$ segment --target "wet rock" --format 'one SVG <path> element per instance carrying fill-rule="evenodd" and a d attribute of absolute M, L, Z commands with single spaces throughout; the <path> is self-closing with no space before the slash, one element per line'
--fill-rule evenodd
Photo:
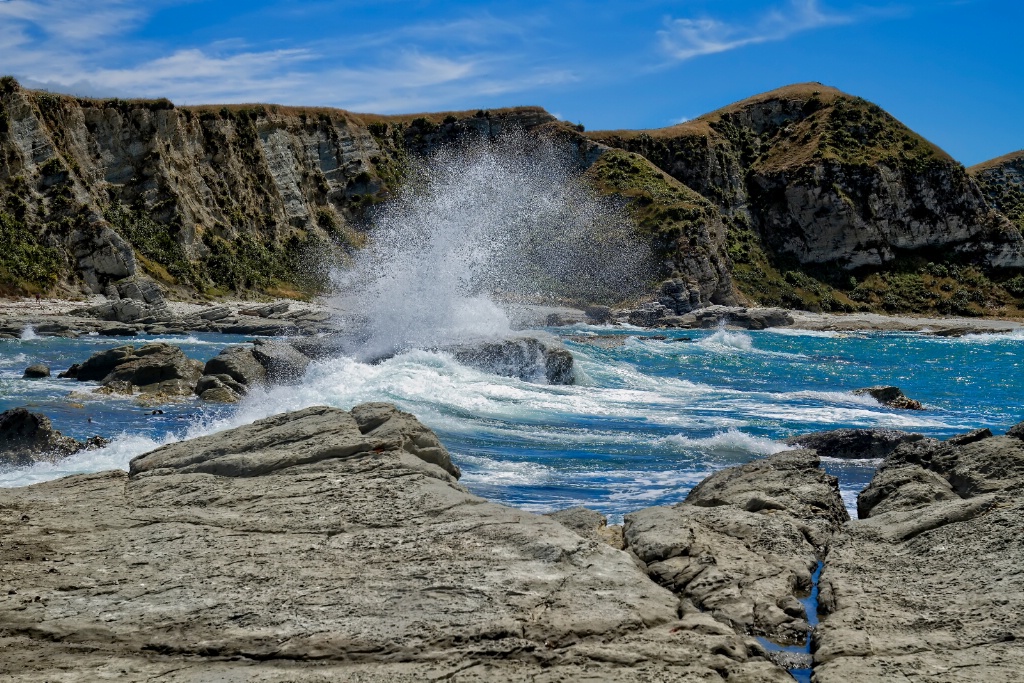
<path fill-rule="evenodd" d="M 574 360 L 570 352 L 555 341 L 543 341 L 534 337 L 518 337 L 499 340 L 441 347 L 436 350 L 450 355 L 462 364 L 502 376 L 516 377 L 525 381 L 537 381 L 561 385 L 574 384 Z"/>
<path fill-rule="evenodd" d="M 906 397 L 899 387 L 891 386 L 874 386 L 860 389 L 855 389 L 852 393 L 856 395 L 869 395 L 880 403 L 889 407 L 900 409 L 915 410 L 924 410 L 923 405 L 919 401 Z"/>
<path fill-rule="evenodd" d="M 700 284 L 695 281 L 676 278 L 664 281 L 661 285 L 657 301 L 664 306 L 674 315 L 683 315 L 700 308 L 707 303 L 702 301 Z"/>
<path fill-rule="evenodd" d="M 891 680 L 893 672 L 922 672 L 921 679 L 936 683 L 950 683 L 968 680 L 1015 681 L 1024 667 L 1024 649 L 1017 644 L 1024 629 L 1024 547 L 1020 542 L 1019 522 L 1024 516 L 1024 440 L 1003 436 L 957 444 L 929 439 L 899 446 L 886 460 L 859 501 L 865 519 L 846 525 L 832 541 L 821 580 L 821 606 L 828 613 L 816 635 L 815 680 L 821 683 L 846 683 L 852 680 Z"/>
<path fill-rule="evenodd" d="M 866 429 L 848 429 L 844 428 L 798 435 L 785 439 L 786 444 L 814 450 L 819 456 L 844 459 L 875 459 L 887 457 L 901 444 L 922 439 L 924 435 L 886 428 Z"/>
<path fill-rule="evenodd" d="M 131 382 L 123 380 L 111 380 L 95 390 L 94 393 L 106 395 L 117 395 L 132 396 L 135 392 L 135 387 Z"/>
<path fill-rule="evenodd" d="M 203 375 L 196 385 L 195 392 L 203 401 L 219 403 L 237 403 L 247 390 L 246 386 L 234 380 L 230 375 L 224 374 L 217 375 Z"/>
<path fill-rule="evenodd" d="M 584 313 L 588 321 L 597 324 L 604 324 L 610 322 L 612 319 L 612 311 L 610 307 L 601 305 L 594 305 L 585 307 Z"/>
<path fill-rule="evenodd" d="M 311 360 L 289 343 L 275 340 L 257 340 L 251 352 L 253 356 L 265 369 L 267 380 L 272 383 L 289 382 L 298 380 L 305 372 Z"/>
<path fill-rule="evenodd" d="M 23 373 L 23 378 L 29 379 L 50 377 L 51 374 L 50 369 L 47 365 L 39 363 L 28 366 Z"/>
<path fill-rule="evenodd" d="M 69 437 L 63 436 L 60 431 L 54 430 L 48 417 L 40 413 L 33 413 L 25 408 L 14 408 L 0 413 L 0 467 L 25 467 L 41 461 L 53 462 L 85 449 L 88 445 Z M 100 445 L 101 441 L 89 441 L 94 445 Z"/>
<path fill-rule="evenodd" d="M 127 382 L 146 393 L 180 396 L 192 394 L 202 372 L 203 364 L 186 356 L 179 347 L 164 343 L 152 343 L 138 348 L 128 345 L 96 353 L 80 366 L 77 377 L 79 381 L 98 380 L 107 385 L 117 381 Z"/>
<path fill-rule="evenodd" d="M 683 320 L 693 321 L 683 326 L 711 329 L 726 325 L 754 330 L 759 330 L 771 327 L 783 327 L 792 325 L 794 320 L 791 314 L 784 309 L 772 308 L 755 308 L 716 306 L 709 306 L 683 317 Z"/>
<path fill-rule="evenodd" d="M 554 512 L 547 515 L 585 538 L 606 543 L 616 549 L 624 548 L 623 531 L 621 526 L 608 526 L 606 517 L 598 512 L 582 506 Z"/>
<path fill-rule="evenodd" d="M 205 363 L 203 375 L 228 375 L 236 382 L 247 387 L 263 384 L 267 381 L 267 371 L 261 363 L 255 357 L 251 348 L 243 346 L 232 346 L 224 349 L 216 356 Z"/>
<path fill-rule="evenodd" d="M 16 595 L 0 595 L 5 648 L 0 648 L 0 668 L 17 679 L 95 680 L 113 665 L 137 678 L 254 680 L 427 680 L 457 677 L 472 680 L 612 680 L 628 682 L 674 680 L 787 681 L 785 671 L 761 657 L 757 644 L 692 609 L 679 614 L 677 597 L 651 582 L 626 553 L 584 538 L 549 518 L 490 503 L 467 492 L 417 444 L 430 431 L 395 409 L 376 404 L 345 411 L 320 407 L 265 419 L 248 426 L 161 448 L 132 461 L 131 471 L 82 475 L 22 489 L 0 489 L 0 553 L 16 546 L 18 561 L 5 563 L 4 585 L 17 586 Z M 73 557 L 75 561 L 53 564 L 54 557 Z"/>
<path fill-rule="evenodd" d="M 947 443 L 954 445 L 964 445 L 992 437 L 993 435 L 990 429 L 986 428 L 981 428 L 965 433 L 956 435 L 947 439 Z"/>
<path fill-rule="evenodd" d="M 72 379 L 77 378 L 78 372 L 81 366 L 81 365 L 76 363 L 71 365 L 68 369 L 58 374 L 58 378 L 67 378 Z"/>
<path fill-rule="evenodd" d="M 763 635 L 783 643 L 804 642 L 809 628 L 798 594 L 811 590 L 812 575 L 832 533 L 849 519 L 838 491 L 837 479 L 821 471 L 816 453 L 804 450 L 785 452 L 713 474 L 692 490 L 684 502 L 671 507 L 648 508 L 626 515 L 624 533 L 627 548 L 645 564 L 652 579 L 678 593 L 683 600 L 739 632 Z"/>

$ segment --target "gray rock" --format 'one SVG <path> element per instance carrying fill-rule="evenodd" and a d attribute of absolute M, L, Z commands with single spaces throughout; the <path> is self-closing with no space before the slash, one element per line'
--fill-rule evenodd
<path fill-rule="evenodd" d="M 859 500 L 869 518 L 846 525 L 831 542 L 821 580 L 821 606 L 827 614 L 817 632 L 814 676 L 818 683 L 892 680 L 893 675 L 935 683 L 951 683 L 972 680 L 1008 682 L 1018 680 L 1024 667 L 1024 649 L 1018 645 L 1024 629 L 1024 547 L 1020 542 L 1020 521 L 1024 515 L 1024 441 L 1004 435 L 958 445 L 929 439 L 896 448 Z"/>
<path fill-rule="evenodd" d="M 205 375 L 199 379 L 194 391 L 203 401 L 219 403 L 237 403 L 246 392 L 246 387 L 233 379 L 230 375 L 221 374 L 219 375 Z"/>
<path fill-rule="evenodd" d="M 865 388 L 855 389 L 852 393 L 856 395 L 869 395 L 880 403 L 889 407 L 900 409 L 917 410 L 923 410 L 924 408 L 920 401 L 906 397 L 899 387 L 891 386 L 874 386 Z"/>
<path fill-rule="evenodd" d="M 198 314 L 202 320 L 211 321 L 215 321 L 222 320 L 231 316 L 232 312 L 231 309 L 225 306 L 219 306 L 217 307 L 211 308 Z"/>
<path fill-rule="evenodd" d="M 96 353 L 80 366 L 77 375 L 79 381 L 99 380 L 106 385 L 116 382 L 125 382 L 137 387 L 143 392 L 179 396 L 192 394 L 199 379 L 202 375 L 202 363 L 189 358 L 176 346 L 164 343 L 151 343 L 138 348 L 128 345 Z"/>
<path fill-rule="evenodd" d="M 658 302 L 667 308 L 672 314 L 680 316 L 700 308 L 708 302 L 702 301 L 700 284 L 694 281 L 678 278 L 665 280 L 660 287 Z"/>
<path fill-rule="evenodd" d="M 216 356 L 205 363 L 203 371 L 204 375 L 227 375 L 240 384 L 247 387 L 263 384 L 267 381 L 267 371 L 254 355 L 252 349 L 242 346 L 232 346 L 224 349 Z"/>
<path fill-rule="evenodd" d="M 0 669 L 15 680 L 93 681 L 111 672 L 128 679 L 267 681 L 415 681 L 441 679 L 487 681 L 668 681 L 681 680 L 786 682 L 787 672 L 761 657 L 761 646 L 692 609 L 680 615 L 676 596 L 651 582 L 626 553 L 581 537 L 550 518 L 487 502 L 461 488 L 450 473 L 421 457 L 400 437 L 428 431 L 408 416 L 374 405 L 349 412 L 316 407 L 156 450 L 133 461 L 130 471 L 81 475 L 26 488 L 0 490 L 0 536 L 3 540 Z"/>
<path fill-rule="evenodd" d="M 240 311 L 241 314 L 255 317 L 268 318 L 275 315 L 284 313 L 289 310 L 290 305 L 287 301 L 282 301 L 260 307 L 252 308 Z"/>
<path fill-rule="evenodd" d="M 264 367 L 268 381 L 272 383 L 288 382 L 295 381 L 302 377 L 311 361 L 311 359 L 286 342 L 274 340 L 256 340 L 252 352 L 253 357 Z"/>
<path fill-rule="evenodd" d="M 63 371 L 58 374 L 58 378 L 65 379 L 63 378 L 68 378 L 72 379 L 77 378 L 78 372 L 81 366 L 80 364 L 75 363 L 70 366 L 67 370 Z"/>
<path fill-rule="evenodd" d="M 1024 422 L 1020 422 L 1012 427 L 1006 432 L 1006 436 L 1020 439 L 1024 439 Z"/>
<path fill-rule="evenodd" d="M 165 305 L 165 296 L 163 291 L 157 283 L 148 277 L 137 275 L 114 284 L 119 299 L 130 299 L 156 306 Z"/>
<path fill-rule="evenodd" d="M 694 488 L 683 503 L 670 507 L 648 508 L 626 515 L 624 534 L 627 548 L 641 560 L 654 580 L 678 593 L 685 602 L 740 632 L 764 635 L 782 643 L 804 642 L 810 629 L 799 596 L 811 590 L 812 574 L 833 532 L 849 519 L 839 494 L 837 480 L 820 470 L 818 457 L 811 451 L 789 451 L 716 473 Z"/>
<path fill-rule="evenodd" d="M 554 512 L 547 515 L 585 538 L 606 543 L 617 549 L 623 549 L 624 545 L 622 526 L 608 526 L 606 517 L 599 512 L 583 507 L 576 507 Z"/>
<path fill-rule="evenodd" d="M 84 449 L 88 446 L 70 437 L 63 436 L 60 431 L 54 430 L 48 417 L 40 413 L 32 413 L 25 408 L 14 408 L 0 413 L 0 467 L 25 467 L 41 461 L 53 462 Z"/>
<path fill-rule="evenodd" d="M 872 459 L 883 458 L 889 455 L 902 443 L 922 440 L 923 435 L 885 428 L 865 429 L 845 429 L 839 429 L 798 435 L 785 439 L 786 444 L 814 450 L 822 457 L 849 459 Z"/>
<path fill-rule="evenodd" d="M 612 319 L 612 312 L 609 306 L 593 305 L 585 307 L 584 313 L 588 320 L 593 323 L 602 324 L 610 322 Z"/>
<path fill-rule="evenodd" d="M 102 293 L 111 282 L 135 275 L 138 270 L 132 247 L 102 219 L 96 216 L 85 229 L 72 231 L 71 239 L 78 268 L 83 279 L 93 293 Z"/>
<path fill-rule="evenodd" d="M 965 433 L 956 435 L 947 439 L 947 443 L 954 445 L 964 445 L 992 437 L 993 435 L 990 429 L 986 428 L 981 428 Z"/>
<path fill-rule="evenodd" d="M 28 366 L 23 373 L 23 378 L 43 378 L 50 377 L 51 373 L 50 369 L 47 365 L 39 363 Z"/>
<path fill-rule="evenodd" d="M 442 347 L 436 350 L 449 354 L 462 364 L 502 376 L 515 377 L 527 381 L 538 381 L 552 384 L 569 385 L 574 383 L 574 360 L 570 352 L 555 341 L 542 341 L 534 337 L 519 337 L 499 340 Z"/>

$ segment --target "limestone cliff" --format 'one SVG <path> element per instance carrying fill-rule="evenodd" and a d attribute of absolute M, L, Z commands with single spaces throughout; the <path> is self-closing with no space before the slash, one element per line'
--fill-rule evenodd
<path fill-rule="evenodd" d="M 588 134 L 595 141 L 642 154 L 667 173 L 717 204 L 729 223 L 729 241 L 736 282 L 746 294 L 765 303 L 806 304 L 811 299 L 827 308 L 881 303 L 863 291 L 851 297 L 850 275 L 861 276 L 892 269 L 906 271 L 909 259 L 915 271 L 927 263 L 946 261 L 987 272 L 1004 272 L 1024 266 L 1024 242 L 1019 229 L 987 203 L 981 189 L 962 166 L 874 104 L 819 84 L 800 84 L 765 93 L 673 127 L 648 131 L 607 131 Z M 941 299 L 916 303 L 922 309 L 941 307 Z"/>

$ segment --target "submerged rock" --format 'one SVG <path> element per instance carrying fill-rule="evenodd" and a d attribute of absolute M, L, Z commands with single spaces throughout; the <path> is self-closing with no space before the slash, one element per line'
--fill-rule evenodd
<path fill-rule="evenodd" d="M 25 408 L 15 408 L 0 413 L 0 467 L 25 467 L 41 461 L 51 462 L 68 456 L 87 448 L 104 446 L 108 441 L 99 437 L 93 437 L 84 443 L 63 435 L 53 428 L 49 418 L 40 413 L 33 413 Z"/>
<path fill-rule="evenodd" d="M 798 435 L 785 439 L 786 444 L 814 450 L 819 456 L 844 459 L 872 459 L 883 458 L 889 455 L 901 444 L 922 439 L 924 435 L 885 428 L 863 429 L 844 428 Z"/>
<path fill-rule="evenodd" d="M 874 386 L 865 388 L 855 389 L 852 393 L 856 395 L 869 395 L 880 403 L 889 407 L 900 409 L 917 410 L 925 410 L 920 401 L 908 398 L 899 387 L 891 386 Z"/>
<path fill-rule="evenodd" d="M 758 643 L 693 610 L 680 619 L 677 596 L 651 582 L 628 554 L 579 535 L 550 518 L 491 503 L 465 491 L 444 463 L 436 437 L 411 416 L 379 403 L 346 411 L 320 407 L 272 417 L 244 427 L 164 447 L 131 461 L 131 471 L 75 476 L 26 488 L 0 490 L 0 536 L 5 560 L 0 601 L 4 646 L 0 651 L 0 669 L 17 680 L 95 681 L 114 667 L 133 680 L 163 676 L 165 680 L 412 681 L 440 679 L 511 681 L 563 680 L 650 681 L 788 681 L 787 672 L 766 660 Z"/>
<path fill-rule="evenodd" d="M 895 672 L 920 672 L 920 678 L 931 683 L 951 683 L 969 680 L 1016 682 L 1024 668 L 1024 649 L 1018 644 L 1024 629 L 1024 548 L 1021 543 L 1020 521 L 1024 516 L 1024 440 L 1004 436 L 959 443 L 926 439 L 901 445 L 888 457 L 857 502 L 862 520 L 846 525 L 832 541 L 821 579 L 821 607 L 827 614 L 817 632 L 814 676 L 818 683 L 891 680 Z"/>

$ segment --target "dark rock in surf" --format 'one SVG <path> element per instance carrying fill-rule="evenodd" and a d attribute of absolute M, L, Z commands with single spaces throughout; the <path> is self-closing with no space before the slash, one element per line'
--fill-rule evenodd
<path fill-rule="evenodd" d="M 1006 436 L 1020 439 L 1024 439 L 1024 422 L 1020 422 L 1012 427 L 1006 432 Z"/>
<path fill-rule="evenodd" d="M 272 383 L 290 382 L 298 380 L 305 372 L 311 360 L 292 345 L 284 341 L 270 340 L 257 340 L 252 350 L 252 356 L 265 368 L 267 380 Z"/>
<path fill-rule="evenodd" d="M 887 457 L 902 443 L 916 441 L 924 438 L 922 434 L 910 433 L 898 430 L 881 428 L 873 429 L 842 429 L 816 432 L 790 437 L 783 441 L 788 445 L 815 450 L 819 456 L 844 459 L 875 459 Z"/>
<path fill-rule="evenodd" d="M 152 343 L 138 348 L 128 345 L 96 353 L 80 366 L 77 375 L 79 381 L 99 380 L 107 386 L 115 382 L 126 382 L 138 388 L 145 393 L 163 394 L 173 396 L 191 395 L 202 373 L 202 363 L 188 358 L 179 347 L 164 343 Z"/>
<path fill-rule="evenodd" d="M 204 365 L 203 375 L 226 375 L 230 377 L 236 382 L 246 387 L 264 384 L 267 379 L 267 370 L 254 354 L 251 348 L 243 346 L 231 346 L 224 349 Z"/>
<path fill-rule="evenodd" d="M 981 428 L 965 433 L 953 436 L 946 440 L 948 444 L 955 445 L 964 445 L 976 442 L 994 436 L 989 428 Z"/>
<path fill-rule="evenodd" d="M 95 437 L 84 443 L 63 435 L 53 428 L 50 419 L 41 413 L 33 413 L 25 408 L 15 408 L 0 413 L 0 466 L 11 467 L 25 467 L 41 461 L 52 462 L 89 448 L 102 446 L 109 442 L 99 437 Z"/>
<path fill-rule="evenodd" d="M 23 373 L 23 379 L 34 379 L 50 377 L 51 373 L 50 369 L 47 365 L 39 363 L 28 366 Z"/>
<path fill-rule="evenodd" d="M 920 401 L 908 398 L 899 387 L 891 386 L 874 386 L 865 388 L 855 389 L 852 393 L 856 395 L 866 395 L 870 396 L 880 403 L 889 407 L 898 409 L 917 410 L 925 410 Z"/>
<path fill-rule="evenodd" d="M 436 350 L 448 354 L 464 365 L 503 376 L 514 377 L 527 381 L 538 381 L 561 385 L 574 384 L 574 360 L 572 354 L 555 341 L 541 341 L 534 337 L 514 338 L 441 347 Z"/>
<path fill-rule="evenodd" d="M 71 379 L 77 378 L 78 372 L 81 366 L 81 365 L 76 363 L 71 365 L 68 369 L 58 374 L 58 378 L 62 379 L 66 378 Z"/>

